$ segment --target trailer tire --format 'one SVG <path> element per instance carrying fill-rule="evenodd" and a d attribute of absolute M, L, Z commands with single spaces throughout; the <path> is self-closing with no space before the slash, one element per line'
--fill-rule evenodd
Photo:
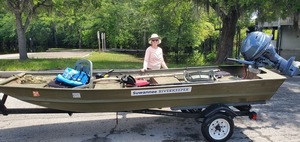
<path fill-rule="evenodd" d="M 201 130 L 204 137 L 205 138 L 210 142 L 222 142 L 226 141 L 232 136 L 234 127 L 234 123 L 232 118 L 228 116 L 223 114 L 218 113 L 214 115 L 213 115 L 210 117 L 205 118 L 202 125 Z"/>

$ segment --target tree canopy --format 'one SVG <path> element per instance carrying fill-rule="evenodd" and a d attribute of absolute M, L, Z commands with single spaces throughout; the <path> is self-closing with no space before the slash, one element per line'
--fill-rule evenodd
<path fill-rule="evenodd" d="M 27 52 L 44 51 L 50 48 L 81 48 L 98 49 L 97 31 L 102 32 L 106 34 L 106 42 L 107 48 L 130 49 L 146 49 L 148 45 L 147 39 L 153 32 L 158 34 L 164 39 L 161 45 L 168 60 L 174 62 L 189 63 L 193 63 L 216 60 L 216 63 L 221 63 L 225 57 L 229 57 L 233 55 L 235 36 L 237 32 L 237 27 L 244 28 L 251 24 L 250 20 L 252 12 L 257 12 L 259 17 L 257 20 L 273 20 L 279 17 L 284 17 L 299 13 L 299 3 L 291 0 L 249 1 L 242 0 L 238 1 L 229 0 L 225 1 L 209 0 L 182 0 L 178 1 L 166 0 L 99 0 L 5 0 L 0 2 L 0 16 L 2 20 L 0 22 L 0 53 L 16 52 L 20 52 L 20 60 L 27 59 Z"/>

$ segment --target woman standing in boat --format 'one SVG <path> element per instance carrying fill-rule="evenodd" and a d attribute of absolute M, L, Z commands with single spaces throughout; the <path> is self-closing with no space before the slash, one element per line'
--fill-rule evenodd
<path fill-rule="evenodd" d="M 163 53 L 162 49 L 158 46 L 161 42 L 161 38 L 156 34 L 152 34 L 150 38 L 148 40 L 149 44 L 152 44 L 146 49 L 143 66 L 143 69 L 140 70 L 143 72 L 147 70 L 157 70 L 162 68 L 164 69 L 168 69 L 168 68 L 165 62 L 163 57 Z"/>

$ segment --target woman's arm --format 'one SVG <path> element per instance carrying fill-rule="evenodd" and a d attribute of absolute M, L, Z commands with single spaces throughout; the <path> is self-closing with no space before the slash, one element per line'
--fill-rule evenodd
<path fill-rule="evenodd" d="M 163 53 L 162 51 L 162 61 L 161 65 L 163 69 L 168 69 L 168 68 L 164 60 Z"/>
<path fill-rule="evenodd" d="M 162 68 L 164 69 L 168 69 L 167 65 L 166 64 L 164 60 L 162 63 Z"/>

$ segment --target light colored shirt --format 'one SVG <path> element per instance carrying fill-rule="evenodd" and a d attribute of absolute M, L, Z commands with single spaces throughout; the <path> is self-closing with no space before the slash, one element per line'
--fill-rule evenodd
<path fill-rule="evenodd" d="M 144 60 L 143 69 L 147 69 L 148 68 L 154 70 L 161 69 L 161 67 L 165 69 L 169 69 L 168 68 L 164 60 L 163 56 L 163 52 L 161 48 L 160 47 L 154 48 L 150 46 L 150 47 L 147 48 L 145 54 Z"/>

